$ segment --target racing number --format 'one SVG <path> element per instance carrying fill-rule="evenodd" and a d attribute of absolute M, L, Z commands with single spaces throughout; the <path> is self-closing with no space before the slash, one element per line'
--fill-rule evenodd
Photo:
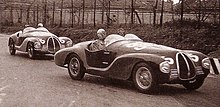
<path fill-rule="evenodd" d="M 134 48 L 134 50 L 141 50 L 147 47 L 144 47 L 146 46 L 140 43 L 130 43 L 132 44 L 127 44 L 126 47 L 130 48 Z"/>

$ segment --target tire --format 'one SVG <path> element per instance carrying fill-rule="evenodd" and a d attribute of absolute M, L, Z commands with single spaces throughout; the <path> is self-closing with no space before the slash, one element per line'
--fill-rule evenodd
<path fill-rule="evenodd" d="M 84 77 L 85 73 L 85 69 L 81 60 L 77 55 L 74 54 L 69 57 L 70 60 L 68 62 L 68 70 L 70 77 L 74 80 L 80 80 Z"/>
<path fill-rule="evenodd" d="M 35 52 L 33 43 L 28 43 L 27 49 L 28 55 L 29 58 L 33 59 L 35 56 Z"/>
<path fill-rule="evenodd" d="M 152 94 L 152 93 L 156 92 L 157 89 L 156 89 L 158 85 L 157 82 L 157 80 L 155 72 L 153 72 L 151 67 L 148 64 L 144 63 L 140 63 L 136 65 L 133 70 L 132 77 L 135 87 L 137 88 L 139 92 L 144 93 Z"/>
<path fill-rule="evenodd" d="M 193 82 L 192 83 L 188 82 L 183 84 L 183 85 L 186 89 L 191 91 L 194 90 L 198 89 L 199 88 L 203 85 L 204 81 L 204 79 L 203 78 L 199 78 L 197 79 Z"/>
<path fill-rule="evenodd" d="M 15 55 L 16 51 L 15 48 L 15 44 L 13 40 L 13 39 L 10 38 L 9 41 L 9 52 L 11 55 Z"/>

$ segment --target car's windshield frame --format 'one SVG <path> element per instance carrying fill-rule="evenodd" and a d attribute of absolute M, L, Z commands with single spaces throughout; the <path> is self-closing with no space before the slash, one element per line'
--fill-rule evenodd
<path fill-rule="evenodd" d="M 140 39 L 126 38 L 120 35 L 116 34 L 110 34 L 112 35 L 108 35 L 105 39 L 104 42 L 105 40 L 106 46 L 108 46 L 119 41 L 144 41 L 138 37 L 135 35 L 135 36 Z"/>
<path fill-rule="evenodd" d="M 24 31 L 23 34 L 34 32 L 48 32 L 50 31 L 36 29 L 34 29 L 32 30 Z"/>

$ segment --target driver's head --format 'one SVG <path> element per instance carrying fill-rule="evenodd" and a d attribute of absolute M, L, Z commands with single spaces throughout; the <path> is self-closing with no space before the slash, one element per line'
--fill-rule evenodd
<path fill-rule="evenodd" d="M 43 27 L 43 25 L 44 24 L 40 23 L 39 22 L 38 27 Z"/>
<path fill-rule="evenodd" d="M 119 28 L 121 29 L 118 29 L 118 34 L 122 36 L 126 35 L 125 34 L 125 30 L 123 28 Z"/>
<path fill-rule="evenodd" d="M 103 29 L 99 29 L 97 32 L 98 39 L 103 40 L 106 38 L 106 31 Z"/>

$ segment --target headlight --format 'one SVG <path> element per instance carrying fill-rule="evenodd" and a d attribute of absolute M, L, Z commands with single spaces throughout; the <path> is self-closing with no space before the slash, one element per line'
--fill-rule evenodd
<path fill-rule="evenodd" d="M 60 41 L 63 45 L 65 42 L 65 40 L 60 40 Z"/>
<path fill-rule="evenodd" d="M 160 71 L 164 73 L 169 73 L 170 71 L 170 65 L 167 61 L 163 61 L 165 62 L 160 63 Z"/>
<path fill-rule="evenodd" d="M 39 42 L 35 42 L 34 45 L 35 48 L 37 49 L 41 48 L 41 43 Z"/>
<path fill-rule="evenodd" d="M 45 44 L 47 42 L 45 40 L 41 39 L 40 40 L 41 44 Z"/>
<path fill-rule="evenodd" d="M 72 41 L 67 41 L 66 44 L 67 48 L 68 47 L 72 46 Z"/>
<path fill-rule="evenodd" d="M 197 62 L 199 61 L 199 57 L 196 55 L 191 54 L 187 54 L 190 58 L 192 61 Z"/>
<path fill-rule="evenodd" d="M 202 66 L 207 69 L 210 69 L 210 65 L 211 65 L 209 58 L 204 58 L 202 61 Z"/>

